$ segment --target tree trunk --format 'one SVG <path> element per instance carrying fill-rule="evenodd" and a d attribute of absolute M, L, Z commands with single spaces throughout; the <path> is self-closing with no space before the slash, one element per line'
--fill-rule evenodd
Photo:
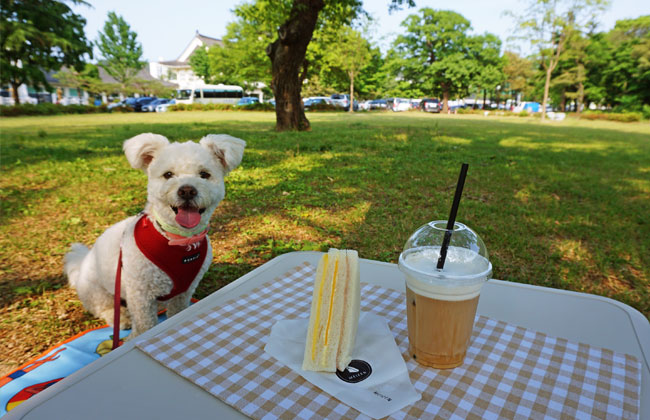
<path fill-rule="evenodd" d="M 449 107 L 448 103 L 449 97 L 449 90 L 446 85 L 447 84 L 442 83 L 443 95 L 443 107 L 442 112 L 445 113 L 449 111 Z"/>
<path fill-rule="evenodd" d="M 271 88 L 274 92 L 276 103 L 276 130 L 280 131 L 291 130 L 305 131 L 310 129 L 310 124 L 305 115 L 301 97 L 302 82 L 305 76 L 305 56 L 308 44 L 311 40 L 320 12 L 324 6 L 324 0 L 294 0 L 289 18 L 278 30 L 278 38 L 267 47 L 267 52 L 272 64 L 272 73 Z"/>
<path fill-rule="evenodd" d="M 548 101 L 549 92 L 552 73 L 555 68 L 559 62 L 561 53 L 564 45 L 569 36 L 569 33 L 562 33 L 556 47 L 554 55 L 549 60 L 548 64 L 545 65 L 546 71 L 546 77 L 545 81 L 544 94 L 542 106 L 542 110 L 541 121 L 544 121 L 546 117 L 546 105 Z"/>
<path fill-rule="evenodd" d="M 578 92 L 576 110 L 577 115 L 581 115 L 581 109 L 583 104 L 584 98 L 584 85 L 582 82 L 578 82 Z"/>
<path fill-rule="evenodd" d="M 16 84 L 15 82 L 10 82 L 10 83 L 12 90 L 12 94 L 14 101 L 14 105 L 20 105 L 20 100 L 18 90 L 20 83 Z"/>
<path fill-rule="evenodd" d="M 543 100 L 542 107 L 541 121 L 544 121 L 546 117 L 546 105 L 548 100 L 550 84 L 551 76 L 553 70 L 553 66 L 549 66 L 546 70 L 546 76 L 545 83 Z"/>
<path fill-rule="evenodd" d="M 482 109 L 485 110 L 486 100 L 486 89 L 483 89 L 483 104 Z"/>
<path fill-rule="evenodd" d="M 352 113 L 354 112 L 353 108 L 354 100 L 354 76 L 351 72 L 349 75 L 350 79 L 350 95 L 349 108 L 349 112 Z"/>

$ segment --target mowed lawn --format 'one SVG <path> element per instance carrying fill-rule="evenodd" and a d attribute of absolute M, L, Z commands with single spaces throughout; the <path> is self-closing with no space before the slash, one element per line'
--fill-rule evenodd
<path fill-rule="evenodd" d="M 647 122 L 627 124 L 570 120 L 543 124 L 534 118 L 432 115 L 415 112 L 347 115 L 340 113 L 308 114 L 314 128 L 308 133 L 275 133 L 273 113 L 224 112 L 162 113 L 9 118 L 0 119 L 1 152 L 0 282 L 0 374 L 6 373 L 54 344 L 100 322 L 85 312 L 62 274 L 62 257 L 72 242 L 92 243 L 106 227 L 143 209 L 146 197 L 146 175 L 130 168 L 122 152 L 122 141 L 143 132 L 157 132 L 175 141 L 197 140 L 207 133 L 226 133 L 245 139 L 248 144 L 241 167 L 227 177 L 227 195 L 212 219 L 210 235 L 214 249 L 213 264 L 195 297 L 202 298 L 279 254 L 297 250 L 323 250 L 333 247 L 357 249 L 361 257 L 396 263 L 404 242 L 415 229 L 428 221 L 447 218 L 461 162 L 470 164 L 458 219 L 478 231 L 487 245 L 494 268 L 494 278 L 602 295 L 622 301 L 650 317 L 650 126 Z"/>

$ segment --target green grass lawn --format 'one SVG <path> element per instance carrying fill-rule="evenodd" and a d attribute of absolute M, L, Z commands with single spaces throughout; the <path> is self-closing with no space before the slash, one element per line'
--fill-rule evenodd
<path fill-rule="evenodd" d="M 273 113 L 225 112 L 161 113 L 9 118 L 0 119 L 1 153 L 0 214 L 0 337 L 11 347 L 0 351 L 0 374 L 62 339 L 99 323 L 84 312 L 62 276 L 62 257 L 73 240 L 91 244 L 106 227 L 144 208 L 146 176 L 130 168 L 121 150 L 123 141 L 142 132 L 160 133 L 175 141 L 197 140 L 207 133 L 226 133 L 245 139 L 248 144 L 241 167 L 227 178 L 227 197 L 213 216 L 210 235 L 214 249 L 214 263 L 195 296 L 200 299 L 277 255 L 294 250 L 325 250 L 330 247 L 357 248 L 361 257 L 395 263 L 407 237 L 426 221 L 447 218 L 461 162 L 470 163 L 458 219 L 476 230 L 485 241 L 498 279 L 598 294 L 625 302 L 650 317 L 650 124 L 569 121 L 541 124 L 533 118 L 431 115 L 419 113 L 344 114 L 340 113 L 308 114 L 314 128 L 308 133 L 275 133 Z"/>

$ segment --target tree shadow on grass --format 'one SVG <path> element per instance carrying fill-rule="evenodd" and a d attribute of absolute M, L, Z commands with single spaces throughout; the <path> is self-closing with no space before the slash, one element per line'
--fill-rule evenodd
<path fill-rule="evenodd" d="M 627 302 L 646 314 L 650 314 L 647 273 L 648 226 L 643 215 L 649 213 L 642 186 L 647 177 L 648 149 L 642 134 L 595 129 L 571 128 L 570 135 L 562 134 L 565 128 L 468 120 L 409 121 L 406 126 L 394 117 L 376 127 L 371 120 L 348 121 L 336 119 L 315 124 L 312 133 L 277 133 L 265 122 L 223 124 L 218 130 L 210 130 L 209 124 L 164 124 L 154 130 L 173 139 L 200 138 L 208 132 L 225 132 L 249 141 L 241 169 L 230 176 L 226 199 L 243 213 L 230 216 L 228 223 L 237 225 L 237 217 L 245 216 L 259 224 L 265 217 L 282 221 L 274 234 L 260 233 L 243 242 L 251 254 L 241 262 L 217 262 L 198 291 L 205 296 L 278 254 L 301 248 L 303 239 L 284 221 L 291 220 L 320 243 L 358 249 L 362 257 L 395 262 L 408 235 L 428 220 L 446 218 L 461 161 L 471 164 L 459 218 L 478 231 L 487 243 L 495 268 L 495 278 L 573 290 L 595 292 Z M 126 137 L 151 129 L 150 125 L 129 124 L 128 132 L 94 134 L 82 147 L 85 161 L 122 156 L 121 144 Z M 269 239 L 295 240 L 295 247 L 278 248 L 274 253 L 255 249 Z M 74 149 L 60 155 L 61 161 L 75 162 Z M 41 195 L 26 198 L 25 203 L 37 205 Z M 594 137 L 604 144 L 597 147 L 576 147 L 593 143 Z M 73 215 L 75 208 L 63 209 Z M 625 138 L 629 147 L 620 146 Z"/>

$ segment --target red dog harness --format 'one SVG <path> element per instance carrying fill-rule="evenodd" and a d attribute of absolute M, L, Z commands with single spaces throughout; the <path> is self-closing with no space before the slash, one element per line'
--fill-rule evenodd
<path fill-rule="evenodd" d="M 173 287 L 169 294 L 156 298 L 160 301 L 165 301 L 186 291 L 197 276 L 205 260 L 207 253 L 207 239 L 204 237 L 198 242 L 185 246 L 168 245 L 169 239 L 162 235 L 154 226 L 152 221 L 145 215 L 137 221 L 134 232 L 135 241 L 139 249 L 148 259 L 169 276 L 173 283 Z"/>
<path fill-rule="evenodd" d="M 135 242 L 139 249 L 148 259 L 169 276 L 173 283 L 171 291 L 166 295 L 158 297 L 158 301 L 165 301 L 187 291 L 199 272 L 206 258 L 208 246 L 206 235 L 197 242 L 181 245 L 170 245 L 171 241 L 160 233 L 154 226 L 145 213 L 136 223 L 134 231 Z M 120 250 L 116 275 L 114 301 L 115 310 L 114 315 L 114 325 L 113 350 L 119 346 L 120 300 L 122 261 L 122 250 Z"/>

